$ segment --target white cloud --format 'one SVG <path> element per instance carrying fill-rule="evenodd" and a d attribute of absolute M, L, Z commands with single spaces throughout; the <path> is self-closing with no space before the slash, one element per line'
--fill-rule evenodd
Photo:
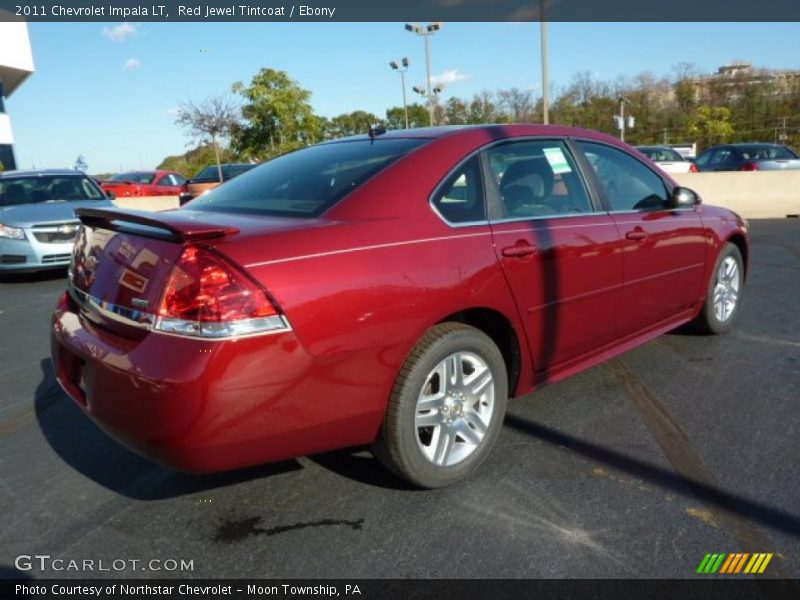
<path fill-rule="evenodd" d="M 137 69 L 141 67 L 141 61 L 136 58 L 130 58 L 125 62 L 124 69 L 125 71 L 129 71 Z"/>
<path fill-rule="evenodd" d="M 431 77 L 431 81 L 433 85 L 437 85 L 442 84 L 446 85 L 462 81 L 471 78 L 470 74 L 461 73 L 456 69 L 450 69 Z"/>
<path fill-rule="evenodd" d="M 177 118 L 180 113 L 180 110 L 178 106 L 172 106 L 166 110 L 164 114 L 169 117 L 173 118 Z"/>
<path fill-rule="evenodd" d="M 129 23 L 120 23 L 119 25 L 112 27 L 107 27 L 103 28 L 102 33 L 108 39 L 115 42 L 123 42 L 132 37 L 137 36 L 137 26 Z"/>

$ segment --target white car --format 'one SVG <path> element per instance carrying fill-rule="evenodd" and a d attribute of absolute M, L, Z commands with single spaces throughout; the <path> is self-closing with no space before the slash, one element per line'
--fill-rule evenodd
<path fill-rule="evenodd" d="M 637 146 L 637 149 L 652 161 L 656 163 L 662 170 L 668 173 L 680 173 L 697 172 L 697 168 L 694 163 L 685 159 L 675 150 L 666 146 Z"/>

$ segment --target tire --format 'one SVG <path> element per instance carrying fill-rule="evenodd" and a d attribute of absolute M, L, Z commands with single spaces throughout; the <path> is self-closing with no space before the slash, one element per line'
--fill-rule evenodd
<path fill-rule="evenodd" d="M 715 264 L 704 304 L 698 316 L 694 322 L 696 329 L 701 333 L 709 335 L 716 335 L 724 333 L 731 329 L 739 308 L 744 281 L 744 272 L 742 255 L 737 246 L 731 243 L 726 243 L 723 247 Z"/>
<path fill-rule="evenodd" d="M 505 414 L 508 395 L 508 380 L 505 362 L 496 344 L 485 334 L 476 328 L 458 323 L 444 323 L 434 327 L 426 333 L 404 362 L 393 388 L 380 434 L 372 448 L 373 453 L 384 466 L 413 485 L 424 488 L 436 488 L 449 485 L 465 478 L 476 469 L 489 453 L 499 434 Z"/>

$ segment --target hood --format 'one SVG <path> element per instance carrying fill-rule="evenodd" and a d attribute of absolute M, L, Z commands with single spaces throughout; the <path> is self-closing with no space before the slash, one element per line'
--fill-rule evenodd
<path fill-rule="evenodd" d="M 75 209 L 84 207 L 103 208 L 110 208 L 114 206 L 110 200 L 77 200 L 44 202 L 14 205 L 10 206 L 0 206 L 0 223 L 13 227 L 24 228 L 37 224 L 58 223 L 78 220 L 74 213 Z"/>

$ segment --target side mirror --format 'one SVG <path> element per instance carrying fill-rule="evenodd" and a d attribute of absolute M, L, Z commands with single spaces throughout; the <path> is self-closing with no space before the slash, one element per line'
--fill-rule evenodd
<path fill-rule="evenodd" d="M 694 206 L 701 203 L 701 199 L 699 195 L 691 189 L 684 187 L 675 187 L 672 191 L 670 199 L 670 208 L 684 208 Z"/>
<path fill-rule="evenodd" d="M 115 193 L 108 191 L 110 192 L 106 192 L 106 195 L 109 200 L 114 200 L 116 197 Z"/>

